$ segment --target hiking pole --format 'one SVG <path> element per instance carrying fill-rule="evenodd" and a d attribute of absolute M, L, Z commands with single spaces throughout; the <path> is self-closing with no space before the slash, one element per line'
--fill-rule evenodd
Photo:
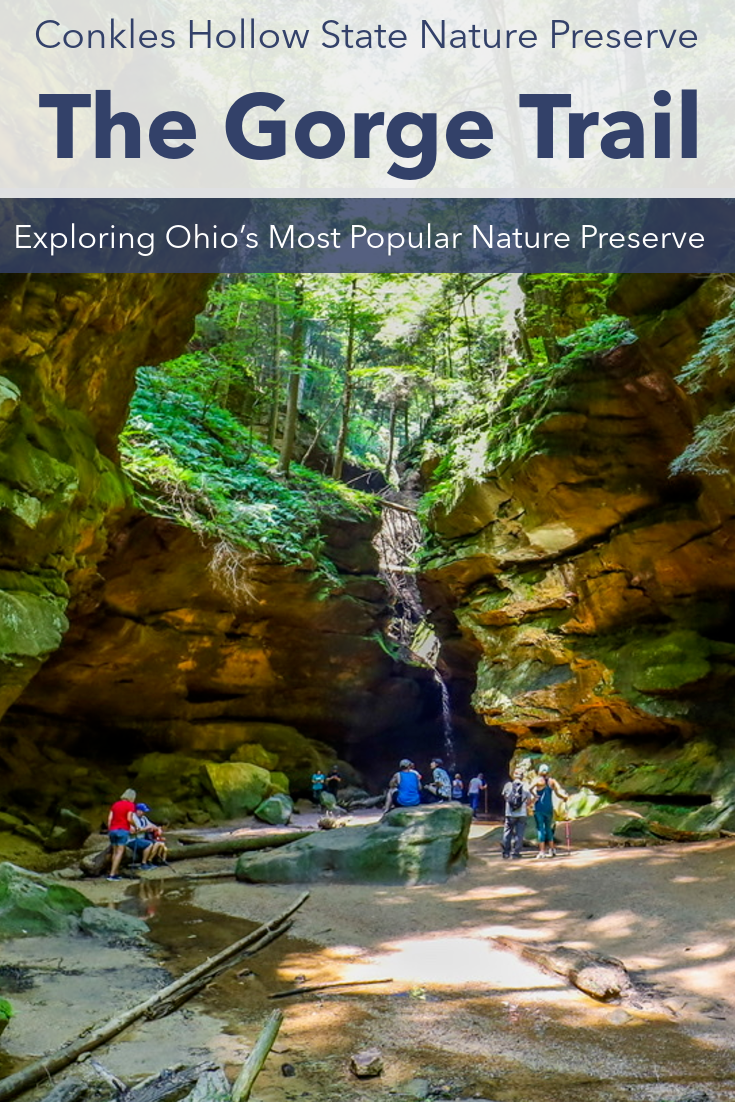
<path fill-rule="evenodd" d="M 571 853 L 570 822 L 568 818 L 564 820 L 566 846 L 568 853 Z"/>

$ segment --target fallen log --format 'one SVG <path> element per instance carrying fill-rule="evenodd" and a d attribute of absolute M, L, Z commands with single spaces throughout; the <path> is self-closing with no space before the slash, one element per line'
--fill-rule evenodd
<path fill-rule="evenodd" d="M 292 905 L 271 921 L 264 924 L 140 1003 L 117 1015 L 101 1025 L 87 1030 L 52 1053 L 44 1056 L 0 1081 L 0 1102 L 15 1098 L 37 1083 L 68 1066 L 85 1052 L 92 1051 L 116 1036 L 134 1022 L 154 1014 L 161 1003 L 174 1002 L 176 994 L 184 989 L 191 995 L 229 965 L 239 960 L 247 951 L 263 944 L 286 928 L 288 919 L 308 898 L 309 892 L 301 894 Z"/>
<path fill-rule="evenodd" d="M 268 997 L 271 999 L 277 999 L 289 997 L 301 994 L 312 993 L 329 989 L 392 983 L 392 978 L 386 979 L 376 979 L 345 981 L 337 981 L 298 987 L 279 992 L 273 993 Z"/>
<path fill-rule="evenodd" d="M 224 838 L 214 841 L 180 845 L 172 845 L 168 850 L 167 859 L 171 862 L 186 859 L 213 856 L 224 856 L 286 845 L 311 834 L 312 830 L 300 830 L 283 832 L 259 832 L 238 838 Z"/>
<path fill-rule="evenodd" d="M 721 833 L 719 829 L 696 831 L 683 830 L 663 824 L 654 820 L 646 820 L 646 828 L 657 837 L 667 840 L 686 843 L 712 840 L 718 838 Z"/>
<path fill-rule="evenodd" d="M 263 831 L 237 838 L 225 837 L 211 841 L 173 843 L 168 849 L 167 860 L 173 862 L 185 859 L 218 856 L 236 855 L 240 853 L 282 846 L 313 833 L 309 830 L 274 832 Z M 110 862 L 111 846 L 94 854 L 86 854 L 80 861 L 80 868 L 84 875 L 90 877 L 99 877 L 105 872 Z M 125 851 L 120 868 L 128 867 L 131 863 L 129 851 Z"/>
<path fill-rule="evenodd" d="M 146 1016 L 148 1020 L 164 1017 L 176 1009 L 205 986 L 207 986 L 235 962 L 231 958 L 224 961 L 215 969 L 203 976 L 193 976 L 189 982 L 174 993 L 171 997 L 164 1000 L 147 1012 Z M 259 938 L 238 954 L 238 957 L 248 957 L 253 955 L 291 928 L 292 922 L 285 921 L 264 932 Z"/>
<path fill-rule="evenodd" d="M 261 1070 L 276 1038 L 283 1019 L 283 1012 L 275 1009 L 270 1015 L 257 1040 L 255 1045 L 243 1066 L 232 1088 L 232 1102 L 248 1102 L 254 1082 Z"/>
<path fill-rule="evenodd" d="M 493 938 L 497 944 L 514 952 L 545 970 L 560 975 L 586 994 L 597 1000 L 606 1002 L 633 994 L 636 990 L 623 963 L 617 959 L 575 949 L 562 945 L 541 947 L 524 943 L 508 937 Z"/>

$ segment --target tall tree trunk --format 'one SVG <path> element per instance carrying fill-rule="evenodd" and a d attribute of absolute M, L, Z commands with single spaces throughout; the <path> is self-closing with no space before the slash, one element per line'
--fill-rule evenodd
<path fill-rule="evenodd" d="M 332 474 L 335 480 L 341 479 L 343 469 L 345 452 L 349 429 L 354 383 L 353 377 L 355 332 L 355 303 L 357 291 L 357 276 L 351 281 L 351 289 L 345 373 L 345 380 L 343 397 L 341 426 L 336 448 Z"/>
<path fill-rule="evenodd" d="M 303 312 L 304 286 L 303 277 L 299 275 L 294 288 L 294 317 L 291 340 L 291 368 L 289 380 L 287 406 L 283 437 L 278 464 L 278 473 L 288 477 L 293 451 L 297 425 L 299 392 L 305 340 L 305 330 Z"/>
<path fill-rule="evenodd" d="M 281 379 L 280 356 L 281 334 L 281 322 L 278 275 L 274 275 L 273 331 L 271 401 L 267 441 L 270 447 L 275 447 L 278 423 L 280 401 Z"/>
<path fill-rule="evenodd" d="M 389 426 L 389 446 L 385 469 L 385 475 L 386 479 L 390 479 L 391 470 L 393 463 L 393 459 L 395 443 L 395 435 L 397 415 L 397 405 L 395 401 L 391 407 Z"/>

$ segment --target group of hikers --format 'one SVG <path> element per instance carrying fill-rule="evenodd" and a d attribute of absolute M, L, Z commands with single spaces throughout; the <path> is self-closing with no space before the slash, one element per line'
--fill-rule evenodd
<path fill-rule="evenodd" d="M 311 777 L 311 785 L 312 801 L 315 806 L 322 807 L 330 801 L 325 801 L 324 797 L 325 793 L 336 801 L 339 789 L 342 783 L 342 779 L 337 765 L 334 764 L 327 775 L 322 769 L 315 770 Z"/>
<path fill-rule="evenodd" d="M 544 763 L 539 766 L 536 778 L 527 785 L 524 770 L 520 767 L 515 768 L 512 780 L 508 781 L 501 792 L 505 802 L 502 847 L 502 858 L 520 858 L 524 840 L 526 823 L 529 813 L 533 812 L 539 846 L 536 858 L 552 858 L 556 856 L 556 845 L 554 835 L 554 820 L 555 814 L 554 797 L 566 803 L 569 795 L 552 776 L 548 765 Z"/>
<path fill-rule="evenodd" d="M 504 785 L 502 792 L 504 803 L 504 823 L 501 847 L 503 858 L 520 858 L 529 814 L 533 813 L 538 839 L 537 858 L 551 858 L 556 856 L 556 847 L 554 834 L 555 798 L 565 803 L 569 795 L 551 775 L 549 766 L 544 763 L 539 766 L 537 776 L 527 785 L 523 768 L 519 767 L 514 770 L 513 778 Z M 456 772 L 451 780 L 441 758 L 433 758 L 430 764 L 432 774 L 430 783 L 423 784 L 423 779 L 410 759 L 401 759 L 398 770 L 390 780 L 385 803 L 385 812 L 394 807 L 413 807 L 423 803 L 445 800 L 463 801 L 465 793 L 461 775 Z M 483 773 L 479 773 L 468 782 L 467 798 L 473 813 L 473 817 L 477 817 L 481 793 L 488 791 Z"/>
<path fill-rule="evenodd" d="M 441 758 L 435 757 L 430 761 L 431 779 L 426 785 L 410 759 L 402 759 L 399 764 L 399 769 L 390 780 L 384 808 L 386 812 L 394 807 L 410 807 L 425 803 L 454 800 L 462 802 L 465 797 L 465 787 L 461 775 L 457 772 L 451 779 Z M 487 788 L 483 774 L 479 773 L 469 781 L 467 788 L 467 800 L 475 817 L 477 817 L 481 795 Z"/>
<path fill-rule="evenodd" d="M 540 764 L 535 778 L 527 784 L 523 767 L 515 768 L 513 778 L 503 786 L 502 795 L 505 804 L 502 843 L 502 858 L 520 858 L 528 814 L 533 812 L 538 838 L 538 858 L 554 857 L 556 853 L 554 834 L 554 798 L 566 803 L 569 796 L 552 776 L 548 765 Z M 125 849 L 131 850 L 133 863 L 145 870 L 166 862 L 167 851 L 162 829 L 148 818 L 150 808 L 145 803 L 136 802 L 136 790 L 126 789 L 111 806 L 108 818 L 108 837 L 111 850 L 111 866 L 108 880 L 120 880 L 119 871 Z M 466 790 L 461 774 L 455 773 L 451 779 L 440 756 L 430 761 L 431 778 L 426 784 L 412 761 L 406 758 L 400 761 L 398 770 L 390 780 L 384 806 L 385 812 L 395 807 L 414 807 L 424 803 L 467 799 L 474 817 L 477 817 L 482 794 L 488 792 L 484 774 L 479 772 L 468 782 Z M 327 774 L 318 769 L 311 777 L 312 799 L 317 806 L 324 805 L 326 795 L 335 800 L 342 780 L 336 765 Z"/>
<path fill-rule="evenodd" d="M 136 803 L 136 792 L 132 789 L 126 789 L 118 800 L 112 804 L 108 817 L 108 838 L 111 849 L 111 867 L 107 880 L 120 880 L 119 870 L 126 848 L 130 850 L 134 864 L 138 864 L 141 869 L 149 869 L 158 864 L 166 864 L 167 851 L 162 829 L 148 818 L 149 806 L 141 802 Z"/>

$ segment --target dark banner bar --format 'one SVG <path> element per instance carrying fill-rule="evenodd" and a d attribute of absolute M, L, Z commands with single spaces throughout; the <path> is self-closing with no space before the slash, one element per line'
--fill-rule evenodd
<path fill-rule="evenodd" d="M 722 272 L 732 270 L 735 259 L 735 203 L 725 199 L 274 199 L 2 200 L 3 219 L 0 223 L 0 268 L 7 272 L 293 272 L 450 272 L 455 271 L 512 272 Z"/>

